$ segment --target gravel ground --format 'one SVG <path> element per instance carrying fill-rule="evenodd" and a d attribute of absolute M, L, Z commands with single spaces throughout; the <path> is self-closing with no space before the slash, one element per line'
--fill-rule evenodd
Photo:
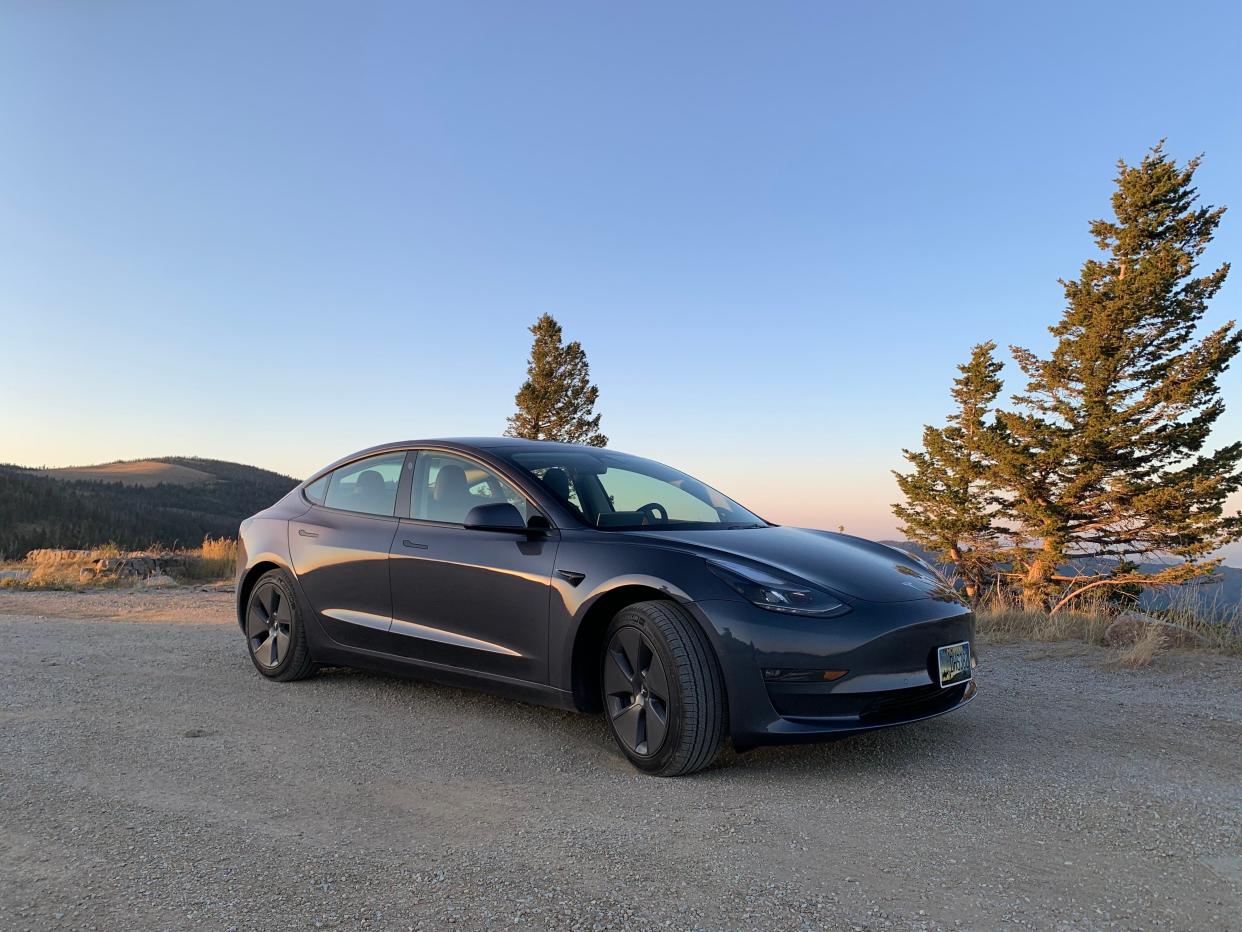
<path fill-rule="evenodd" d="M 523 925 L 537 928 L 1242 929 L 1242 661 L 1204 655 L 1170 654 L 1148 671 L 1117 670 L 1103 651 L 1076 645 L 996 645 L 982 650 L 980 697 L 968 709 L 937 720 L 826 745 L 729 754 L 716 768 L 691 778 L 661 780 L 637 775 L 612 747 L 601 721 L 419 682 L 338 670 L 300 684 L 276 685 L 257 676 L 230 621 L 228 592 L 0 594 L 0 928 L 475 928 Z"/>

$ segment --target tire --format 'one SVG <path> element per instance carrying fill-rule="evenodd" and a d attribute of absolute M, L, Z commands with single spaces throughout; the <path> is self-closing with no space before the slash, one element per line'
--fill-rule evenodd
<path fill-rule="evenodd" d="M 724 746 L 727 729 L 727 711 L 722 673 L 712 647 L 695 621 L 673 602 L 649 601 L 628 605 L 613 618 L 605 634 L 601 670 L 602 699 L 609 728 L 620 749 L 637 769 L 656 776 L 680 776 L 698 771 L 712 764 Z"/>
<path fill-rule="evenodd" d="M 263 574 L 253 585 L 247 600 L 244 628 L 249 656 L 259 673 L 272 680 L 287 682 L 306 678 L 317 673 L 317 666 L 312 659 L 303 621 L 303 616 L 292 582 L 283 570 L 275 569 Z"/>

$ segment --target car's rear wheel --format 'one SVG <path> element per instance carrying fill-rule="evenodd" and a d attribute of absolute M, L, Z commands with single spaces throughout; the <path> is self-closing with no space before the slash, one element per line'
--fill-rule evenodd
<path fill-rule="evenodd" d="M 698 625 L 675 602 L 649 601 L 627 606 L 614 617 L 605 634 L 601 678 L 605 711 L 615 740 L 624 754 L 639 769 L 658 776 L 676 776 L 694 772 L 709 766 L 723 748 L 726 734 L 726 708 L 722 675 L 713 650 Z"/>
<path fill-rule="evenodd" d="M 295 591 L 291 582 L 282 570 L 276 569 L 263 574 L 255 583 L 247 599 L 245 619 L 245 631 L 248 650 L 256 669 L 266 677 L 280 681 L 291 681 L 305 678 L 315 673 L 316 666 L 311 656 Z"/>

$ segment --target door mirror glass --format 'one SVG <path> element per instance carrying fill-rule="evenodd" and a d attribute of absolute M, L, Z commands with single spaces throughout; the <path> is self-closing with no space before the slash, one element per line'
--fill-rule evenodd
<path fill-rule="evenodd" d="M 526 531 L 527 525 L 521 514 L 515 506 L 507 502 L 484 504 L 472 507 L 465 517 L 464 524 L 467 528 L 481 529 Z"/>

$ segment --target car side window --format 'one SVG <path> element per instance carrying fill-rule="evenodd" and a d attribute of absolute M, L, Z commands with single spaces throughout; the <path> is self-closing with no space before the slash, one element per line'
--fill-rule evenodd
<path fill-rule="evenodd" d="M 524 519 L 528 519 L 533 510 L 529 508 L 525 497 L 516 489 L 489 469 L 471 460 L 453 454 L 419 451 L 411 494 L 410 518 L 462 525 L 470 510 L 478 505 L 508 502 L 516 507 Z"/>
<path fill-rule="evenodd" d="M 331 474 L 327 474 L 306 486 L 304 490 L 305 497 L 314 503 L 323 505 L 326 491 Z"/>
<path fill-rule="evenodd" d="M 559 466 L 552 466 L 532 470 L 532 474 L 537 478 L 559 499 L 573 508 L 580 516 L 584 514 L 577 487 L 572 475 L 565 469 Z"/>
<path fill-rule="evenodd" d="M 405 459 L 404 451 L 374 456 L 339 468 L 330 474 L 324 504 L 329 507 L 367 514 L 385 516 L 393 516 L 399 480 Z"/>

